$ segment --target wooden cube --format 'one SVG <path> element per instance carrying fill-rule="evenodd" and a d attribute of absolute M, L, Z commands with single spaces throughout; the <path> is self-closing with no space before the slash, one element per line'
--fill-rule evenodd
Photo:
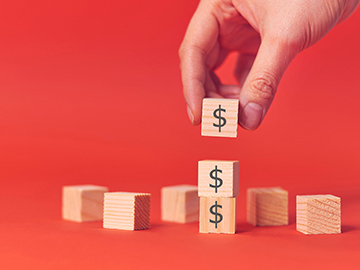
<path fill-rule="evenodd" d="M 199 203 L 198 190 L 197 186 L 189 185 L 179 185 L 175 186 L 163 187 L 161 190 L 161 216 L 163 221 L 168 221 L 181 223 L 185 223 L 194 222 L 199 220 Z"/>
<path fill-rule="evenodd" d="M 239 161 L 230 161 L 208 160 L 203 160 L 198 162 L 198 191 L 199 197 L 234 197 L 238 196 L 239 190 Z"/>
<path fill-rule="evenodd" d="M 298 231 L 308 235 L 313 234 L 341 234 L 341 202 L 340 198 L 332 195 L 309 195 L 307 196 L 297 196 L 296 199 L 297 206 L 296 209 L 296 228 Z"/>
<path fill-rule="evenodd" d="M 202 128 L 201 135 L 204 136 L 230 137 L 237 137 L 238 115 L 239 99 L 211 98 L 203 98 L 202 117 Z"/>
<path fill-rule="evenodd" d="M 105 193 L 103 227 L 105 228 L 125 230 L 135 230 L 148 229 L 150 226 L 150 204 L 151 194 L 145 193 L 121 192 L 108 192 L 110 193 Z"/>
<path fill-rule="evenodd" d="M 108 191 L 107 187 L 92 185 L 80 185 L 76 186 L 64 186 L 62 192 L 62 215 L 63 219 L 77 222 L 92 221 L 102 220 L 103 216 L 103 211 L 104 193 Z"/>
<path fill-rule="evenodd" d="M 271 226 L 288 225 L 288 192 L 280 187 L 275 187 L 271 188 L 249 188 L 247 191 L 247 219 L 249 223 L 255 226 Z"/>
<path fill-rule="evenodd" d="M 199 229 L 200 233 L 217 233 L 234 234 L 236 230 L 236 198 L 224 198 L 204 197 L 200 197 L 200 220 Z"/>

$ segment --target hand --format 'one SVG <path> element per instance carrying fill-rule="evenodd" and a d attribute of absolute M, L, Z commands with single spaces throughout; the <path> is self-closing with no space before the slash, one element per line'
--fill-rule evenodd
<path fill-rule="evenodd" d="M 316 43 L 338 23 L 346 19 L 356 8 L 360 0 L 201 0 L 199 5 L 190 23 L 179 51 L 184 94 L 188 109 L 189 118 L 194 125 L 200 124 L 202 101 L 203 97 L 224 98 L 238 98 L 240 102 L 239 115 L 239 124 L 245 129 L 254 130 L 260 125 L 272 102 L 283 74 L 290 63 L 298 53 Z M 214 70 L 219 67 L 231 50 L 239 53 L 234 73 L 239 85 L 222 85 Z"/>

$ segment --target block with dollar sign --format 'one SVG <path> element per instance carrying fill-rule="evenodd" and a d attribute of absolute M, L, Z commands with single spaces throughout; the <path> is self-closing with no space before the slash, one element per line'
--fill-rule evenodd
<path fill-rule="evenodd" d="M 217 233 L 234 234 L 236 231 L 236 197 L 229 198 L 203 197 L 200 197 L 200 218 L 199 233 Z"/>
<path fill-rule="evenodd" d="M 234 197 L 238 196 L 239 188 L 239 161 L 231 161 L 209 160 L 203 160 L 198 162 L 198 193 L 199 197 Z"/>
<path fill-rule="evenodd" d="M 203 98 L 202 117 L 202 126 L 201 135 L 204 136 L 229 137 L 237 137 L 238 115 L 239 99 L 211 98 Z"/>

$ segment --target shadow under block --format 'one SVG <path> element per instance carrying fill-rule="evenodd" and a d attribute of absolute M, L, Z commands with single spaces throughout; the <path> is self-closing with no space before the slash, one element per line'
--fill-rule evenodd
<path fill-rule="evenodd" d="M 279 187 L 275 187 L 271 188 L 249 188 L 247 191 L 247 222 L 255 226 L 275 226 L 288 225 L 288 191 L 285 190 Z"/>
<path fill-rule="evenodd" d="M 198 190 L 197 186 L 191 185 L 180 185 L 176 186 L 163 187 L 161 190 L 161 216 L 163 221 L 168 221 L 181 223 L 185 223 L 194 222 L 199 220 L 199 203 Z"/>
<path fill-rule="evenodd" d="M 200 216 L 199 233 L 219 233 L 234 234 L 236 230 L 236 198 L 222 198 L 204 197 L 200 197 Z"/>
<path fill-rule="evenodd" d="M 198 193 L 199 197 L 234 197 L 238 196 L 239 190 L 239 161 L 230 161 L 208 160 L 203 160 L 198 162 Z"/>
<path fill-rule="evenodd" d="M 62 215 L 63 219 L 77 222 L 94 221 L 103 220 L 103 211 L 104 193 L 108 191 L 107 187 L 92 185 L 79 185 L 77 186 L 64 186 L 62 192 Z"/>
<path fill-rule="evenodd" d="M 117 192 L 109 192 L 105 193 L 104 200 L 104 210 L 103 227 L 105 228 L 125 230 L 135 230 L 148 229 L 150 226 L 150 206 L 151 194 L 147 193 L 118 192 Z"/>
<path fill-rule="evenodd" d="M 296 211 L 296 229 L 300 232 L 307 234 L 341 234 L 341 198 L 331 195 L 311 195 L 303 196 L 296 196 L 296 203 L 297 204 Z"/>
<path fill-rule="evenodd" d="M 238 115 L 239 99 L 211 98 L 204 98 L 202 108 L 202 126 L 201 135 L 204 136 L 230 137 L 237 137 L 238 119 Z"/>

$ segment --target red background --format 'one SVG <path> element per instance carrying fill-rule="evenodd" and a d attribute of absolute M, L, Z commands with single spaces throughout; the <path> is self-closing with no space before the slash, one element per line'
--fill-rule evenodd
<path fill-rule="evenodd" d="M 359 10 L 348 20 L 338 26 L 320 42 L 297 57 L 285 74 L 274 102 L 262 126 L 255 132 L 240 130 L 236 139 L 200 137 L 200 127 L 192 127 L 187 117 L 182 91 L 177 51 L 189 21 L 197 5 L 197 1 L 82 1 L 13 0 L 0 2 L 0 269 L 207 269 L 292 269 L 306 267 L 310 269 L 358 269 L 360 245 L 360 170 L 359 166 L 360 148 L 360 105 L 360 61 Z M 198 234 L 198 223 L 182 225 L 162 222 L 160 218 L 160 190 L 162 186 L 181 184 L 197 184 L 197 161 L 203 159 L 236 159 L 240 161 L 240 194 L 238 198 L 237 235 Z M 133 232 L 102 229 L 102 222 L 79 224 L 61 220 L 61 186 L 75 184 L 95 184 L 107 186 L 113 191 L 152 192 L 151 230 Z M 300 194 L 324 194 L 329 193 L 342 197 L 342 235 L 305 236 L 295 230 L 295 195 Z M 258 186 L 281 186 L 289 191 L 290 226 L 282 227 L 251 227 L 245 220 L 245 188 Z M 233 55 L 218 72 L 226 82 L 232 82 Z"/>

